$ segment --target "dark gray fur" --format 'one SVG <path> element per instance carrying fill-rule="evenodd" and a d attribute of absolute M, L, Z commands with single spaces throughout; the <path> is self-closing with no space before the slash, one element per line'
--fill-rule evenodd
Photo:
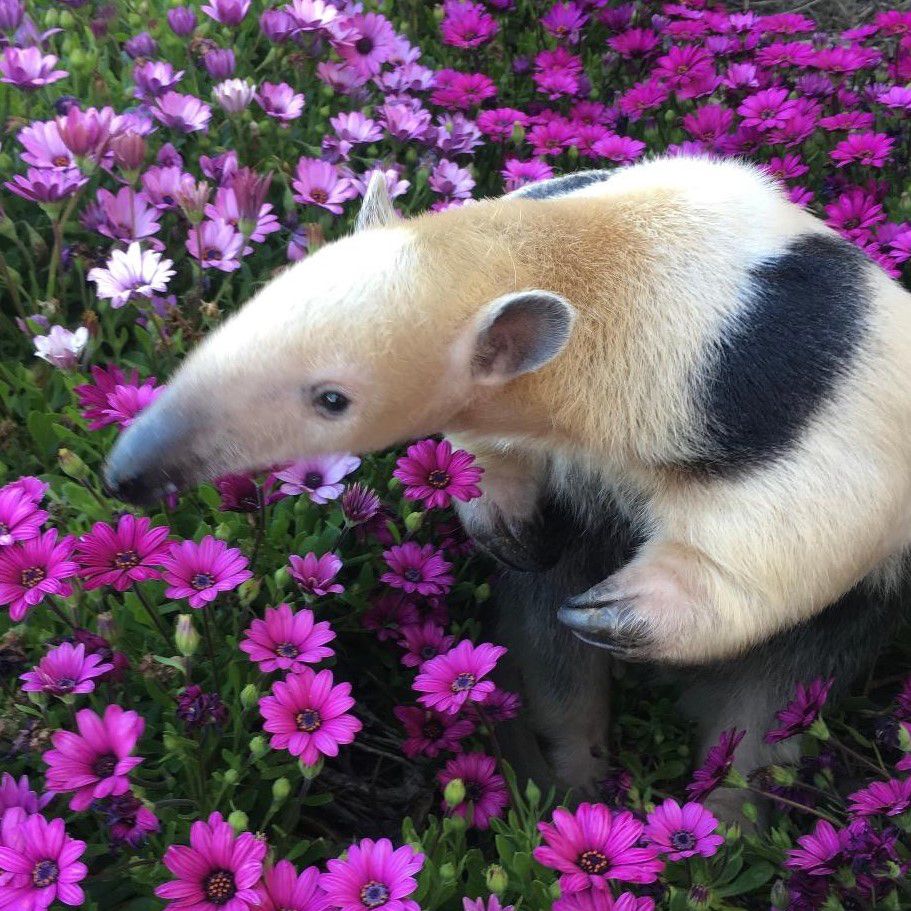
<path fill-rule="evenodd" d="M 523 186 L 507 195 L 513 197 L 519 197 L 539 200 L 559 197 L 609 178 L 612 172 L 608 170 L 589 170 L 571 173 Z"/>

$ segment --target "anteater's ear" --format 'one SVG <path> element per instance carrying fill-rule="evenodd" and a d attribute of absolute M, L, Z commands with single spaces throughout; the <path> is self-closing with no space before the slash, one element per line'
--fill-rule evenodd
<path fill-rule="evenodd" d="M 538 370 L 561 352 L 569 338 L 576 312 L 565 299 L 556 294 L 541 290 L 527 290 L 508 294 L 494 300 L 482 312 L 476 336 L 472 361 L 472 371 L 476 382 L 493 385 L 506 382 L 516 376 Z"/>
<path fill-rule="evenodd" d="M 382 227 L 395 221 L 397 217 L 389 192 L 385 176 L 381 171 L 375 170 L 366 189 L 362 204 L 356 220 L 356 231 L 372 228 Z"/>

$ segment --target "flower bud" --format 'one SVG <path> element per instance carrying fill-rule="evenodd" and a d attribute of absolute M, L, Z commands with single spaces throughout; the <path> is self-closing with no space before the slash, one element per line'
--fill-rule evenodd
<path fill-rule="evenodd" d="M 508 885 L 508 875 L 502 866 L 498 864 L 491 864 L 487 869 L 485 873 L 485 882 L 489 890 L 498 896 L 504 893 Z"/>
<path fill-rule="evenodd" d="M 229 523 L 222 522 L 214 529 L 214 537 L 223 541 L 230 541 L 233 536 L 233 528 Z"/>
<path fill-rule="evenodd" d="M 898 745 L 901 750 L 906 753 L 911 752 L 911 724 L 906 722 L 899 725 L 898 736 Z"/>
<path fill-rule="evenodd" d="M 234 785 L 239 780 L 239 774 L 237 770 L 238 769 L 230 768 L 224 772 L 223 779 L 224 782 L 229 785 Z"/>
<path fill-rule="evenodd" d="M 195 629 L 191 615 L 187 614 L 180 614 L 176 620 L 175 641 L 176 647 L 182 656 L 187 657 L 193 656 L 197 651 L 200 641 L 200 635 Z"/>
<path fill-rule="evenodd" d="M 78 455 L 70 450 L 62 447 L 58 452 L 58 462 L 63 472 L 73 479 L 80 481 L 84 481 L 88 479 L 90 473 L 88 467 Z"/>
<path fill-rule="evenodd" d="M 830 736 L 826 723 L 820 716 L 810 726 L 807 733 L 818 740 L 823 741 L 827 741 Z"/>
<path fill-rule="evenodd" d="M 482 583 L 475 588 L 475 599 L 477 603 L 482 603 L 489 599 L 491 594 L 490 584 L 486 583 Z"/>
<path fill-rule="evenodd" d="M 444 789 L 444 800 L 447 806 L 452 809 L 464 802 L 466 797 L 466 789 L 463 780 L 459 778 L 455 778 L 448 782 Z"/>
<path fill-rule="evenodd" d="M 450 882 L 454 880 L 456 875 L 456 869 L 453 863 L 449 862 L 441 864 L 438 870 L 440 878 L 442 882 Z"/>
<path fill-rule="evenodd" d="M 419 511 L 411 513 L 405 517 L 404 523 L 408 532 L 413 534 L 419 530 L 422 526 L 425 514 L 424 512 Z"/>
<path fill-rule="evenodd" d="M 285 565 L 274 572 L 274 578 L 276 585 L 279 589 L 286 588 L 290 582 L 290 574 L 288 569 Z"/>
<path fill-rule="evenodd" d="M 247 830 L 249 823 L 249 819 L 246 813 L 239 810 L 234 810 L 229 816 L 227 821 L 238 835 Z"/>
<path fill-rule="evenodd" d="M 535 782 L 529 779 L 526 785 L 525 792 L 525 796 L 530 806 L 535 807 L 539 805 L 541 797 L 541 793 L 540 789 Z"/>
<path fill-rule="evenodd" d="M 772 907 L 776 909 L 787 909 L 790 900 L 789 898 L 788 889 L 783 880 L 778 879 L 772 886 L 770 895 Z"/>
<path fill-rule="evenodd" d="M 240 603 L 244 606 L 249 606 L 258 596 L 261 589 L 261 580 L 254 577 L 242 583 L 238 589 L 238 596 Z"/>
<path fill-rule="evenodd" d="M 251 683 L 245 686 L 241 691 L 240 696 L 241 703 L 244 709 L 251 709 L 257 702 L 259 695 L 258 687 L 255 684 Z"/>
<path fill-rule="evenodd" d="M 313 780 L 320 774 L 323 768 L 324 762 L 321 756 L 314 765 L 305 764 L 302 760 L 299 760 L 299 766 L 301 773 L 306 780 Z"/>
<path fill-rule="evenodd" d="M 258 734 L 256 737 L 252 738 L 249 744 L 250 751 L 256 760 L 257 759 L 262 758 L 268 752 L 269 748 L 265 738 Z"/>
<path fill-rule="evenodd" d="M 287 778 L 283 777 L 274 781 L 272 788 L 272 795 L 274 803 L 281 804 L 287 799 L 291 792 L 291 786 L 290 782 Z"/>

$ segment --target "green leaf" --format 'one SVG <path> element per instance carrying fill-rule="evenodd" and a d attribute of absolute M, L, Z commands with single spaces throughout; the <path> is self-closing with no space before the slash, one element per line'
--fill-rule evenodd
<path fill-rule="evenodd" d="M 772 878 L 776 871 L 773 865 L 764 861 L 760 861 L 746 870 L 727 886 L 722 886 L 712 890 L 717 897 L 723 898 L 738 895 L 758 889 Z"/>

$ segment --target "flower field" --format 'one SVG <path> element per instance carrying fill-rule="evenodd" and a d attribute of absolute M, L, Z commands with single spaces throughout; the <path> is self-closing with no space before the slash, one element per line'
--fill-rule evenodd
<path fill-rule="evenodd" d="M 156 0 L 0 1 L 0 911 L 71 907 L 124 911 L 401 911 L 803 909 L 911 908 L 911 643 L 898 641 L 842 706 L 827 705 L 831 680 L 805 680 L 765 738 L 802 744 L 799 763 L 750 771 L 733 767 L 742 731 L 730 729 L 699 766 L 670 690 L 631 670 L 617 683 L 611 761 L 599 802 L 579 803 L 515 777 L 500 751 L 496 725 L 521 713 L 521 696 L 494 683 L 503 650 L 485 630 L 496 569 L 465 540 L 451 505 L 479 497 L 482 471 L 471 454 L 434 439 L 363 459 L 345 453 L 273 467 L 254 477 L 228 476 L 141 514 L 104 495 L 98 469 L 119 433 L 159 395 L 186 351 L 281 269 L 350 230 L 370 177 L 380 171 L 402 216 L 460 205 L 580 168 L 621 168 L 653 153 L 740 156 L 753 160 L 899 281 L 911 277 L 911 13 L 885 10 L 843 32 L 824 32 L 803 12 L 731 11 L 724 4 L 524 0 L 363 2 L 218 0 L 187 7 Z M 744 820 L 719 820 L 704 803 L 719 786 L 745 791 Z M 760 804 L 771 801 L 771 826 L 753 829 Z"/>

